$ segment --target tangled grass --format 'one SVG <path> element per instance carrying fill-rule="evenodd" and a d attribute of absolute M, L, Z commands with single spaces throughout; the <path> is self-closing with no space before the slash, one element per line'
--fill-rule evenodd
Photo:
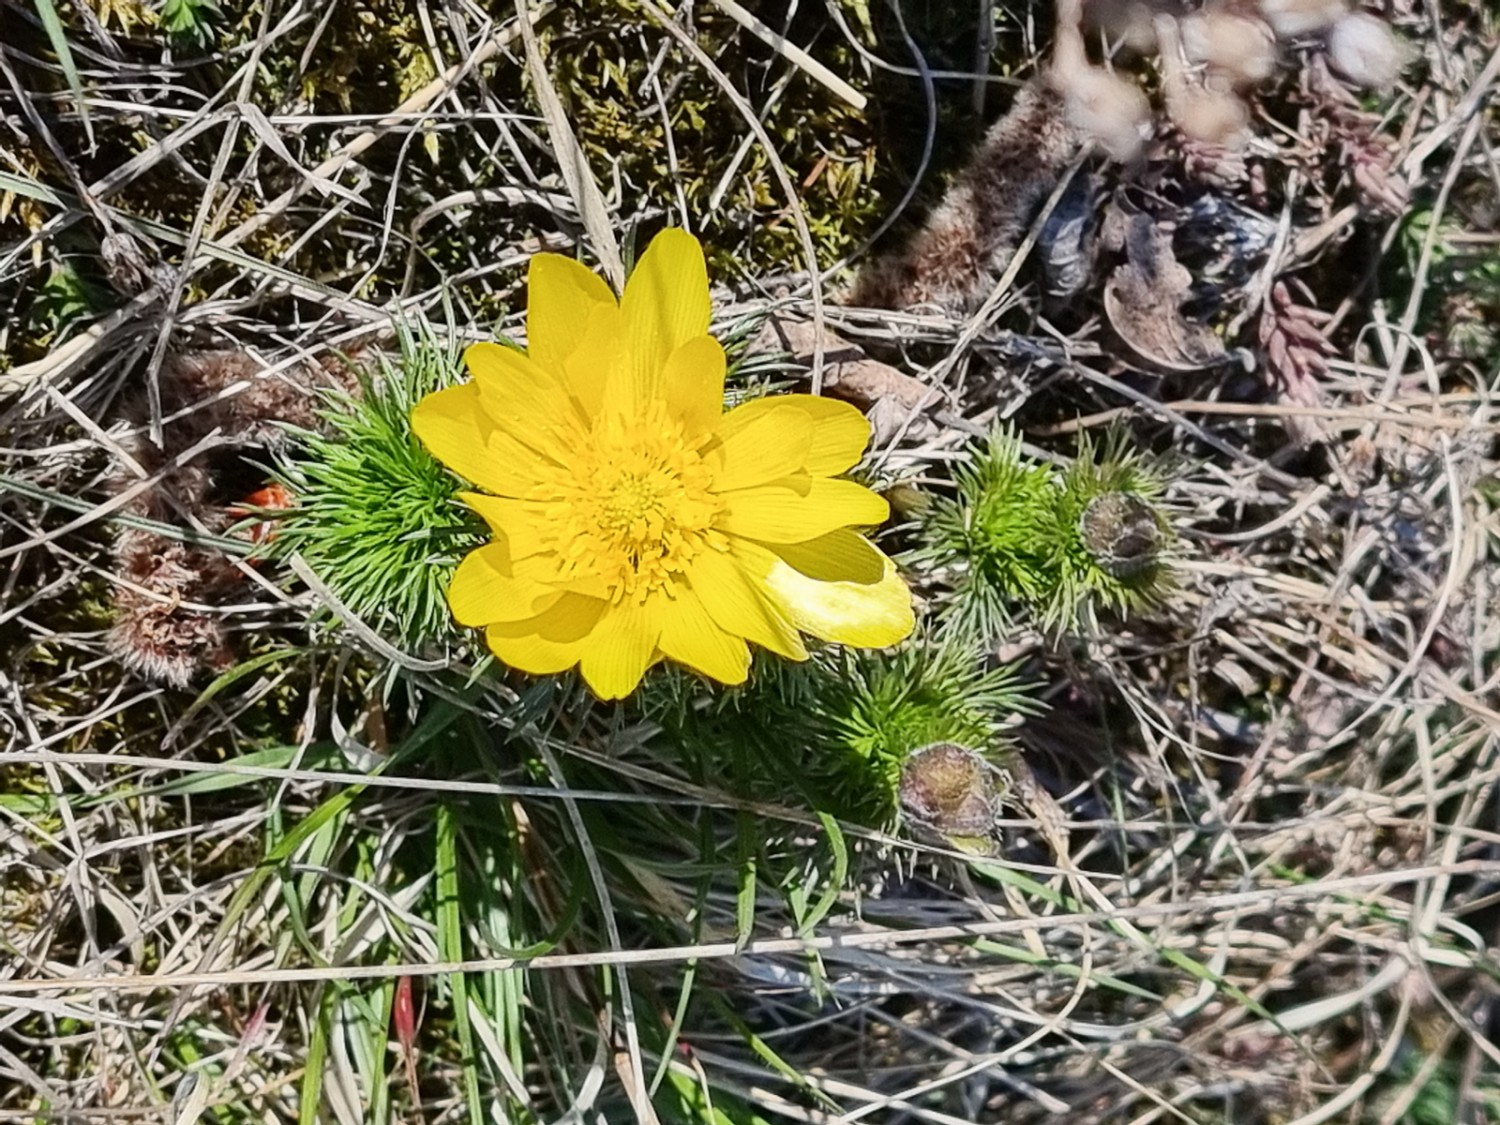
<path fill-rule="evenodd" d="M 766 45 L 724 3 L 444 4 L 224 5 L 0 0 L 0 411 L 0 732 L 0 1119 L 663 1121 L 902 1121 L 1483 1122 L 1500 1120 L 1500 811 L 1497 390 L 1500 27 L 1488 6 L 1453 1 L 1388 7 L 1414 55 L 1390 92 L 1335 106 L 1301 80 L 1305 43 L 1256 97 L 1257 138 L 1239 159 L 1193 147 L 1150 155 L 1153 197 L 1183 208 L 1181 256 L 1206 281 L 1182 307 L 1249 362 L 1186 372 L 1147 363 L 1111 331 L 1097 285 L 1058 314 L 1026 273 L 972 315 L 846 309 L 828 301 L 855 265 L 907 234 L 1050 43 L 1047 12 L 962 4 L 758 4 L 751 13 L 804 55 Z M 925 511 L 949 503 L 979 440 L 1007 421 L 1034 462 L 1068 468 L 1112 427 L 1174 470 L 1160 485 L 1175 537 L 1172 586 L 1159 605 L 1060 635 L 1017 618 L 982 644 L 926 636 L 885 664 L 827 654 L 808 669 L 761 668 L 747 690 L 713 695 L 687 676 L 660 675 L 634 704 L 599 707 L 571 680 L 506 676 L 468 647 L 436 652 L 360 605 L 332 604 L 314 566 L 245 561 L 250 545 L 191 509 L 148 523 L 154 534 L 223 551 L 239 574 L 231 599 L 204 607 L 234 634 L 237 662 L 180 692 L 128 675 L 107 648 L 119 574 L 110 551 L 129 493 L 168 478 L 132 462 L 132 440 L 203 430 L 229 507 L 265 482 L 270 460 L 202 422 L 213 402 L 161 411 L 169 353 L 228 349 L 254 357 L 260 376 L 221 392 L 230 401 L 311 361 L 378 365 L 398 353 L 393 323 L 440 322 L 473 339 L 520 334 L 522 263 L 539 248 L 601 257 L 605 229 L 630 250 L 666 222 L 690 225 L 708 246 L 722 325 L 743 336 L 768 314 L 819 319 L 900 376 L 943 391 L 939 408 L 900 410 L 862 471 L 911 517 L 885 543 L 918 560 Z M 911 837 L 894 801 L 902 756 L 939 739 L 981 740 L 1016 772 L 993 856 Z M 1224 253 L 1225 226 L 1192 226 L 1181 185 L 1193 168 L 1218 224 L 1237 207 L 1270 224 L 1257 257 Z M 599 191 L 596 208 L 565 172 L 571 142 L 546 107 L 550 88 Z M 747 353 L 734 392 L 803 376 Z M 963 589 L 914 569 L 933 622 Z"/>

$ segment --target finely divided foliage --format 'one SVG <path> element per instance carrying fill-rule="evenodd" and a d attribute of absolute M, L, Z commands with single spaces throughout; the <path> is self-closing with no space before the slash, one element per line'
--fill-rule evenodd
<path fill-rule="evenodd" d="M 438 340 L 430 330 L 402 330 L 397 357 L 378 360 L 362 372 L 357 393 L 331 392 L 321 413 L 322 429 L 303 432 L 295 449 L 281 456 L 278 473 L 294 505 L 284 513 L 268 513 L 276 519 L 273 537 L 266 539 L 267 555 L 298 554 L 325 579 L 345 608 L 407 647 L 417 649 L 443 641 L 450 633 L 446 591 L 460 556 L 480 538 L 477 523 L 454 499 L 452 479 L 411 433 L 410 413 L 421 397 L 458 381 L 460 362 L 454 348 Z"/>
<path fill-rule="evenodd" d="M 1029 613 L 1043 629 L 1059 632 L 1099 631 L 1101 611 L 1118 617 L 1143 610 L 1163 600 L 1170 580 L 1171 528 L 1160 503 L 1169 482 L 1166 467 L 1129 445 L 1122 432 L 1109 433 L 1099 449 L 1085 436 L 1072 462 L 1060 469 L 1027 456 L 1018 435 L 999 430 L 954 471 L 955 495 L 938 499 L 924 517 L 924 545 L 915 558 L 947 576 L 944 613 L 957 630 L 988 644 Z"/>

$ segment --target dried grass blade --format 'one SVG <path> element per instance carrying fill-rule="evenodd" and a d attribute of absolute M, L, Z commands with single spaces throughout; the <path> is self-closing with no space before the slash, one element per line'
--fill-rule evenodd
<path fill-rule="evenodd" d="M 713 0 L 716 6 L 727 15 L 759 38 L 789 62 L 858 111 L 865 111 L 868 99 L 800 48 L 790 42 L 734 0 Z"/>
<path fill-rule="evenodd" d="M 623 261 L 602 194 L 590 170 L 547 69 L 525 0 L 515 1 L 526 52 L 528 69 L 563 179 L 576 205 L 607 278 L 618 291 L 624 288 L 625 273 Z"/>

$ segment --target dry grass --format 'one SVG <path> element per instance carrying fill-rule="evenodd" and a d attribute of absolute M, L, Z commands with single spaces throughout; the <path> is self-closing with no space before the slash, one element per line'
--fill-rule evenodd
<path fill-rule="evenodd" d="M 708 0 L 672 18 L 653 0 L 530 8 L 572 141 L 536 94 L 514 9 L 469 3 L 230 7 L 210 21 L 206 51 L 146 24 L 135 0 L 59 8 L 72 59 L 62 65 L 45 28 L 52 0 L 2 0 L 0 44 L 0 355 L 0 1120 L 855 1121 L 1382 1122 L 1500 1122 L 1500 614 L 1496 614 L 1500 128 L 1494 109 L 1500 38 L 1492 10 L 1455 2 L 1390 9 L 1418 56 L 1361 126 L 1298 90 L 1298 54 L 1262 94 L 1250 178 L 1222 191 L 1276 223 L 1275 244 L 1231 290 L 1219 322 L 1228 343 L 1262 358 L 1296 309 L 1316 309 L 1321 344 L 1273 372 L 1154 373 L 1113 339 L 1092 291 L 1049 321 L 1024 272 L 969 317 L 845 310 L 831 299 L 886 218 L 907 231 L 976 138 L 973 5 L 800 4 L 784 34 L 817 65 L 772 51 Z M 173 350 L 243 349 L 273 378 L 306 361 L 390 347 L 392 315 L 519 335 L 521 264 L 540 247 L 628 255 L 666 220 L 688 223 L 709 246 L 724 326 L 776 310 L 814 317 L 945 394 L 942 410 L 904 416 L 872 460 L 878 479 L 946 487 L 947 467 L 995 419 L 1014 419 L 1040 453 L 1067 458 L 1079 432 L 1125 421 L 1140 444 L 1183 465 L 1169 497 L 1185 552 L 1167 609 L 1064 644 L 1005 638 L 1050 708 L 1016 732 L 1064 835 L 1031 814 L 1006 823 L 1002 857 L 977 861 L 808 810 L 791 761 L 684 743 L 661 713 L 589 706 L 572 685 L 506 679 L 400 652 L 358 623 L 340 628 L 292 572 L 240 562 L 234 597 L 202 607 L 233 635 L 239 663 L 180 692 L 128 675 L 108 650 L 115 530 L 153 478 L 129 453 L 158 432 L 206 432 L 203 401 L 163 420 L 158 380 Z M 991 72 L 1029 76 L 1049 39 L 1041 13 L 1000 9 Z M 1180 202 L 1184 164 L 1164 155 L 1152 191 Z M 599 194 L 559 171 L 570 142 L 584 153 Z M 224 545 L 191 511 L 156 529 Z M 404 1044 L 399 994 L 415 992 L 415 1037 Z"/>

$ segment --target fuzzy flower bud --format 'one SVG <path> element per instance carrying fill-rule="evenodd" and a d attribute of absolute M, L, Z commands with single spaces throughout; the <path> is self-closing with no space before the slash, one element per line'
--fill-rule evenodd
<path fill-rule="evenodd" d="M 1087 66 L 1059 69 L 1056 79 L 1065 99 L 1067 121 L 1080 133 L 1093 141 L 1115 161 L 1128 162 L 1136 158 L 1140 153 L 1150 120 L 1150 107 L 1144 95 L 1136 85 L 1103 69 Z"/>
<path fill-rule="evenodd" d="M 1345 16 L 1337 22 L 1329 33 L 1327 47 L 1329 61 L 1338 72 L 1359 86 L 1374 89 L 1387 88 L 1393 84 L 1404 65 L 1406 52 L 1387 24 L 1373 15 L 1358 13 Z"/>
<path fill-rule="evenodd" d="M 1223 146 L 1231 150 L 1241 148 L 1246 141 L 1249 122 L 1249 110 L 1243 101 L 1233 93 L 1208 89 L 1200 86 L 1186 86 L 1171 93 L 1167 99 L 1169 115 L 1184 135 L 1192 141 Z"/>
<path fill-rule="evenodd" d="M 903 811 L 917 829 L 926 831 L 942 842 L 971 853 L 992 854 L 994 849 L 990 835 L 999 810 L 1000 795 L 997 791 L 995 769 L 976 752 L 955 743 L 943 742 L 924 747 L 913 752 L 902 767 L 899 786 L 899 800 Z"/>
<path fill-rule="evenodd" d="M 1346 0 L 1260 0 L 1261 13 L 1279 40 L 1294 39 L 1322 31 L 1332 25 L 1347 13 Z"/>
<path fill-rule="evenodd" d="M 1080 539 L 1099 567 L 1114 578 L 1123 580 L 1138 577 L 1157 565 L 1166 538 L 1159 515 L 1149 502 L 1134 493 L 1117 491 L 1103 493 L 1093 499 L 1083 511 L 1079 525 Z"/>
<path fill-rule="evenodd" d="M 1252 85 L 1270 77 L 1276 66 L 1276 46 L 1270 27 L 1263 21 L 1221 11 L 1205 11 L 1185 17 L 1181 22 L 1179 31 L 1184 53 L 1190 62 L 1204 64 L 1221 72 L 1237 84 Z"/>

